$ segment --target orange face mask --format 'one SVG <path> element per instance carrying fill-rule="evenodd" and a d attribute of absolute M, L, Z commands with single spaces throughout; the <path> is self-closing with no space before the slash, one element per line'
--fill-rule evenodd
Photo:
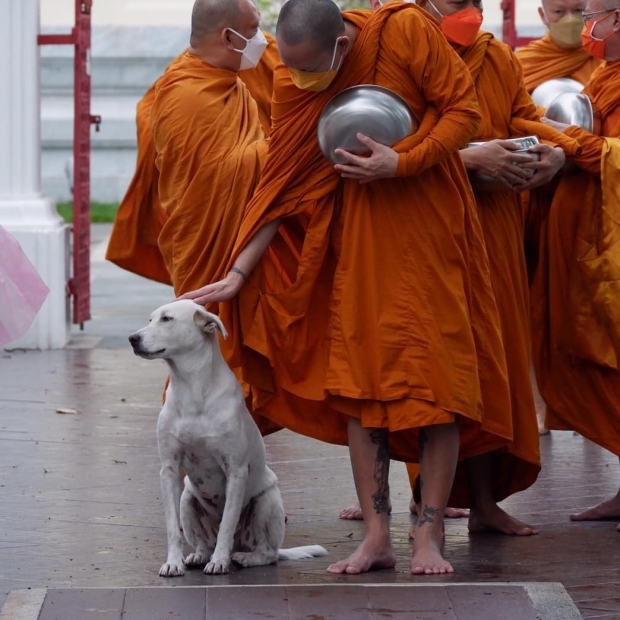
<path fill-rule="evenodd" d="M 334 67 L 334 64 L 338 47 L 339 37 L 336 41 L 334 48 L 332 59 L 329 70 L 321 72 L 312 72 L 302 71 L 291 68 L 288 69 L 292 80 L 297 88 L 314 92 L 320 92 L 328 88 L 329 86 L 336 77 L 342 62 L 342 54 L 338 66 Z"/>
<path fill-rule="evenodd" d="M 588 22 L 587 21 L 581 34 L 582 44 L 585 50 L 593 57 L 605 60 L 605 41 L 614 34 L 613 30 L 602 39 L 598 39 L 593 36 L 592 33 L 596 25 L 604 21 L 613 15 L 614 15 L 615 10 L 602 19 L 597 21 Z"/>
<path fill-rule="evenodd" d="M 448 41 L 459 45 L 468 46 L 472 45 L 476 39 L 478 33 L 483 20 L 482 12 L 478 9 L 474 8 L 466 8 L 447 16 L 442 15 L 432 2 L 428 0 L 431 5 L 441 17 L 441 28 Z"/>

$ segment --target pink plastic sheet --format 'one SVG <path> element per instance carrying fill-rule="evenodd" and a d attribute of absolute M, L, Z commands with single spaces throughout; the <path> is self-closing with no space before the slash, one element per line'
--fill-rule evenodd
<path fill-rule="evenodd" d="M 22 336 L 29 328 L 49 293 L 49 289 L 40 277 L 35 269 L 26 256 L 17 240 L 0 225 L 0 346 L 6 345 Z"/>

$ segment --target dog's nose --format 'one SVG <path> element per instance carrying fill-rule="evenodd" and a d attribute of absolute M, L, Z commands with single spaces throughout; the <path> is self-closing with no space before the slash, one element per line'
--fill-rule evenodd
<path fill-rule="evenodd" d="M 133 345 L 139 344 L 141 337 L 139 334 L 135 333 L 129 336 L 129 342 Z"/>

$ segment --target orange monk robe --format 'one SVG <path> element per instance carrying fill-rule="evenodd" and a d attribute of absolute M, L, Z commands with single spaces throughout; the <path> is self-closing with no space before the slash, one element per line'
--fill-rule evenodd
<path fill-rule="evenodd" d="M 137 162 L 133 179 L 119 207 L 107 251 L 106 258 L 121 267 L 139 275 L 167 284 L 171 281 L 157 243 L 158 238 L 166 218 L 158 196 L 159 172 L 155 164 L 156 154 L 151 127 L 151 111 L 159 79 L 150 88 L 138 105 L 136 118 L 137 130 Z M 271 123 L 271 103 L 274 68 L 280 61 L 276 43 L 270 33 L 264 33 L 269 43 L 257 67 L 239 72 L 239 78 L 243 81 L 258 105 L 259 116 L 264 132 L 268 135 Z M 184 58 L 184 52 L 166 68 L 164 75 Z"/>
<path fill-rule="evenodd" d="M 502 337 L 507 363 L 511 405 L 504 412 L 493 408 L 485 412 L 485 416 L 509 416 L 512 422 L 513 440 L 506 450 L 493 454 L 493 488 L 495 501 L 500 501 L 512 494 L 524 490 L 534 483 L 540 470 L 539 436 L 530 378 L 530 358 L 529 284 L 524 251 L 524 226 L 519 207 L 519 196 L 509 189 L 489 191 L 474 184 L 474 192 L 489 259 L 491 280 L 499 311 Z M 473 45 L 467 48 L 458 47 L 457 51 L 468 67 L 473 78 L 482 115 L 482 121 L 475 138 L 476 142 L 534 134 L 543 139 L 560 143 L 568 153 L 577 153 L 578 144 L 541 123 L 534 104 L 524 85 L 522 69 L 510 48 L 486 32 L 481 32 Z M 464 468 L 459 467 L 453 496 L 449 505 L 468 506 L 468 500 L 462 491 L 467 488 Z"/>
<path fill-rule="evenodd" d="M 461 420 L 463 456 L 507 444 L 513 435 L 510 425 L 502 422 L 481 432 L 483 394 L 499 408 L 510 407 L 498 318 L 482 236 L 467 175 L 457 151 L 474 135 L 480 120 L 473 84 L 466 67 L 447 43 L 438 26 L 417 5 L 393 3 L 375 12 L 348 12 L 343 16 L 359 28 L 359 36 L 333 83 L 320 94 L 295 88 L 285 67 L 277 68 L 274 86 L 273 126 L 267 162 L 257 193 L 247 209 L 233 258 L 267 222 L 283 218 L 277 237 L 235 301 L 222 305 L 222 318 L 233 331 L 233 344 L 244 343 L 228 359 L 243 366 L 244 379 L 251 384 L 258 410 L 278 424 L 327 442 L 346 444 L 348 415 L 359 417 L 365 427 L 389 428 L 392 458 L 418 460 L 417 430 L 422 426 Z M 400 93 L 421 123 L 418 133 L 400 143 L 397 177 L 365 185 L 342 180 L 320 153 L 316 135 L 317 121 L 328 99 L 346 87 L 372 82 Z M 283 243 L 282 232 L 297 243 Z"/>
<path fill-rule="evenodd" d="M 256 187 L 267 148 L 256 102 L 235 72 L 214 67 L 185 51 L 179 62 L 158 81 L 152 109 L 152 135 L 157 155 L 156 164 L 159 171 L 159 198 L 167 219 L 158 238 L 159 248 L 177 295 L 196 289 L 204 283 L 220 280 L 225 276 L 245 208 Z M 277 427 L 258 416 L 254 417 L 263 432 L 273 431 Z M 216 306 L 207 308 L 216 312 Z"/>
<path fill-rule="evenodd" d="M 594 70 L 600 65 L 602 61 L 591 56 L 584 48 L 566 49 L 559 47 L 552 39 L 548 31 L 543 38 L 532 42 L 516 51 L 516 55 L 523 68 L 523 76 L 526 89 L 531 94 L 534 89 L 542 83 L 552 79 L 567 77 L 586 85 Z M 550 183 L 549 192 L 543 192 L 539 189 L 532 195 L 529 191 L 522 194 L 521 206 L 526 224 L 526 250 L 530 277 L 534 270 L 537 259 L 540 211 L 545 208 L 539 202 L 546 203 L 551 199 L 555 185 Z M 543 116 L 545 111 L 543 107 L 538 107 L 538 113 Z"/>
<path fill-rule="evenodd" d="M 272 35 L 267 32 L 263 32 L 269 44 L 263 54 L 257 67 L 253 69 L 247 69 L 239 72 L 239 77 L 245 84 L 258 106 L 260 119 L 265 135 L 268 136 L 271 128 L 271 111 L 273 88 L 273 83 L 275 67 L 281 62 L 276 42 Z"/>
<path fill-rule="evenodd" d="M 155 165 L 156 154 L 151 131 L 151 112 L 158 80 L 149 89 L 137 105 L 136 123 L 137 131 L 137 160 L 134 175 L 116 215 L 105 258 L 120 267 L 144 277 L 166 284 L 170 284 L 170 278 L 157 244 L 157 240 L 166 217 L 159 200 L 157 187 L 159 178 L 159 173 Z M 180 61 L 182 55 L 174 59 L 166 69 L 164 75 Z"/>
<path fill-rule="evenodd" d="M 158 82 L 152 109 L 152 133 L 157 156 L 156 163 L 159 173 L 159 198 L 167 219 L 159 236 L 159 247 L 177 295 L 197 288 L 204 283 L 221 279 L 225 274 L 244 210 L 256 187 L 267 145 L 260 122 L 257 105 L 235 72 L 214 67 L 185 51 L 181 59 Z"/>
<path fill-rule="evenodd" d="M 516 55 L 523 68 L 523 76 L 526 89 L 530 93 L 538 86 L 544 82 L 553 79 L 567 77 L 586 85 L 594 70 L 603 62 L 591 56 L 583 47 L 572 49 L 564 49 L 558 46 L 547 32 L 543 38 L 532 42 L 516 51 Z"/>
<path fill-rule="evenodd" d="M 560 182 L 543 228 L 540 257 L 532 291 L 532 307 L 534 359 L 540 390 L 548 406 L 546 424 L 551 429 L 575 431 L 620 456 L 620 139 L 620 60 L 600 66 L 584 91 L 590 98 L 602 124 L 601 138 L 575 127 L 568 128 L 566 134 L 578 139 L 582 146 L 582 154 L 573 160 L 582 169 L 576 173 L 564 176 Z"/>

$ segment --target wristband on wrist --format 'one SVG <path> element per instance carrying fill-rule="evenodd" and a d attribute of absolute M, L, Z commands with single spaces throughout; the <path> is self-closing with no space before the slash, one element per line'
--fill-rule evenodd
<path fill-rule="evenodd" d="M 247 274 L 243 271 L 240 269 L 236 267 L 232 267 L 230 270 L 230 272 L 232 272 L 236 273 L 241 276 L 244 282 L 247 281 Z"/>

